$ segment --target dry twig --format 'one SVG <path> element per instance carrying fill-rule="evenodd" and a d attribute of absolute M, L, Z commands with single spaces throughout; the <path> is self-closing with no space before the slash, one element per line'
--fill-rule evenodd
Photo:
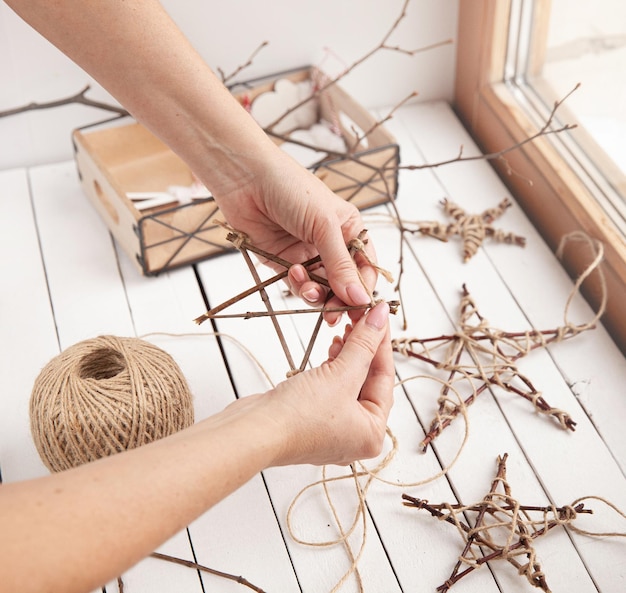
<path fill-rule="evenodd" d="M 555 128 L 552 127 L 557 115 L 558 110 L 569 97 L 580 87 L 580 82 L 563 97 L 555 102 L 551 111 L 548 117 L 541 128 L 535 133 L 515 144 L 495 152 L 468 156 L 463 156 L 463 146 L 460 147 L 459 152 L 456 156 L 436 162 L 427 163 L 416 165 L 404 165 L 399 167 L 402 169 L 411 170 L 432 169 L 459 162 L 463 162 L 483 160 L 498 160 L 504 162 L 507 167 L 508 173 L 512 174 L 513 172 L 505 158 L 505 155 L 526 145 L 533 142 L 542 137 L 559 134 L 576 128 L 577 124 L 565 124 Z"/>
<path fill-rule="evenodd" d="M 151 556 L 158 559 L 177 564 L 191 568 L 217 576 L 224 579 L 236 582 L 258 593 L 265 593 L 263 589 L 251 583 L 243 577 L 234 575 L 213 569 L 202 565 L 195 562 L 186 560 L 156 552 L 151 554 Z"/>
<path fill-rule="evenodd" d="M 91 88 L 88 84 L 83 90 L 76 94 L 68 97 L 47 102 L 38 103 L 32 102 L 24 106 L 13 108 L 8 110 L 0 111 L 0 117 L 6 117 L 23 113 L 30 111 L 47 109 L 70 104 L 80 104 L 101 109 L 115 113 L 121 117 L 129 115 L 128 111 L 118 106 L 90 99 L 85 96 L 87 91 Z"/>
<path fill-rule="evenodd" d="M 315 88 L 313 94 L 290 108 L 277 119 L 265 127 L 265 131 L 269 133 L 279 123 L 286 117 L 301 107 L 308 102 L 314 99 L 343 78 L 360 65 L 377 53 L 381 51 L 391 51 L 401 53 L 410 56 L 452 43 L 452 39 L 449 39 L 424 46 L 411 50 L 409 50 L 388 44 L 389 39 L 399 26 L 401 22 L 406 16 L 408 6 L 411 0 L 405 0 L 400 13 L 390 28 L 385 34 L 380 43 L 355 61 L 334 78 L 328 78 L 321 84 Z"/>
<path fill-rule="evenodd" d="M 234 78 L 244 70 L 252 65 L 254 59 L 259 52 L 270 43 L 267 41 L 263 41 L 251 54 L 246 62 L 240 65 L 230 74 L 226 75 L 222 69 L 218 67 L 217 70 L 220 76 L 222 83 L 226 85 Z"/>

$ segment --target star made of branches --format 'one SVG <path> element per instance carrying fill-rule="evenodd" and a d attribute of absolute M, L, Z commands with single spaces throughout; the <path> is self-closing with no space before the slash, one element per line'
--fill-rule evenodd
<path fill-rule="evenodd" d="M 430 504 L 426 501 L 403 494 L 403 504 L 408 507 L 425 510 L 438 519 L 454 525 L 465 543 L 464 547 L 448 579 L 436 589 L 440 592 L 446 592 L 461 579 L 488 562 L 503 559 L 513 566 L 519 574 L 525 576 L 529 583 L 547 593 L 550 591 L 536 554 L 533 544 L 536 538 L 543 536 L 556 526 L 569 526 L 580 513 L 593 513 L 584 507 L 584 503 L 577 501 L 564 507 L 521 505 L 512 495 L 506 476 L 506 462 L 508 455 L 504 454 L 498 461 L 497 473 L 489 491 L 481 501 L 473 505 L 451 504 Z"/>
<path fill-rule="evenodd" d="M 253 286 L 201 315 L 194 320 L 198 325 L 209 319 L 226 318 L 240 318 L 249 319 L 269 316 L 289 365 L 288 377 L 303 371 L 307 365 L 323 320 L 324 314 L 330 312 L 343 312 L 359 309 L 369 309 L 378 303 L 373 297 L 370 304 L 362 306 L 349 306 L 330 307 L 324 306 L 315 308 L 279 310 L 275 309 L 266 290 L 269 286 L 286 278 L 293 263 L 259 248 L 254 245 L 245 234 L 230 227 L 224 223 L 215 221 L 228 230 L 227 238 L 242 254 L 255 282 Z M 296 365 L 284 335 L 278 317 L 286 315 L 306 314 L 307 313 L 318 313 L 318 319 L 307 345 L 301 364 Z M 265 307 L 265 311 L 251 311 L 243 313 L 221 313 L 226 309 L 254 293 L 259 293 Z M 367 241 L 365 237 L 367 230 L 363 231 L 346 245 L 352 257 L 359 253 L 391 282 L 391 275 L 371 261 L 364 249 Z M 300 264 L 307 270 L 310 279 L 328 288 L 327 302 L 333 294 L 327 279 L 313 272 L 321 264 L 321 258 L 317 256 Z M 252 258 L 251 253 L 255 254 L 265 261 L 272 261 L 278 268 L 283 266 L 284 270 L 262 281 Z M 390 313 L 395 314 L 400 304 L 396 301 L 389 301 Z"/>
<path fill-rule="evenodd" d="M 449 376 L 440 391 L 438 410 L 421 445 L 425 449 L 452 421 L 484 391 L 492 386 L 496 386 L 529 401 L 539 413 L 553 417 L 563 429 L 574 430 L 576 424 L 565 411 L 550 406 L 530 380 L 517 369 L 516 362 L 534 350 L 571 338 L 594 326 L 589 324 L 581 325 L 569 324 L 549 330 L 531 330 L 520 332 L 507 332 L 490 326 L 486 319 L 479 313 L 471 296 L 464 284 L 460 309 L 460 319 L 456 331 L 452 334 L 429 338 L 404 338 L 391 340 L 394 351 L 447 372 Z M 454 383 L 460 381 L 469 381 L 473 392 L 463 401 L 454 401 L 449 395 Z"/>
<path fill-rule="evenodd" d="M 486 238 L 502 243 L 525 246 L 526 239 L 513 233 L 507 232 L 494 228 L 491 223 L 502 215 L 512 204 L 510 200 L 505 197 L 496 207 L 488 209 L 479 214 L 468 214 L 459 206 L 444 198 L 442 202 L 445 213 L 452 218 L 454 222 L 447 224 L 434 221 L 418 222 L 416 228 L 407 228 L 407 232 L 418 233 L 436 238 L 445 242 L 451 237 L 460 236 L 463 242 L 463 256 L 465 263 L 475 254 Z"/>

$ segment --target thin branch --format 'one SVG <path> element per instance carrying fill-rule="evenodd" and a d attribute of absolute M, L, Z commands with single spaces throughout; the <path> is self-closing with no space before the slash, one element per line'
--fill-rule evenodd
<path fill-rule="evenodd" d="M 308 97 L 304 99 L 287 110 L 277 119 L 265 127 L 266 133 L 273 128 L 290 114 L 305 104 L 321 94 L 375 54 L 382 50 L 387 50 L 404 53 L 411 56 L 423 51 L 430 50 L 451 43 L 450 39 L 412 50 L 402 50 L 396 46 L 391 46 L 387 45 L 387 41 L 406 16 L 406 8 L 411 0 L 405 0 L 400 14 L 396 20 L 384 36 L 381 42 L 375 47 L 356 60 L 342 72 L 334 78 L 330 78 L 318 88 Z"/>
<path fill-rule="evenodd" d="M 273 313 L 274 311 L 273 306 L 265 288 L 259 289 L 259 293 L 265 305 L 278 338 L 287 359 L 291 372 L 296 368 L 284 335 L 278 321 Z M 257 286 L 262 283 L 262 281 L 254 264 L 246 248 L 238 247 L 241 253 Z"/>
<path fill-rule="evenodd" d="M 227 314 L 216 314 L 211 312 L 207 312 L 204 317 L 212 319 L 227 318 L 236 318 L 249 319 L 263 317 L 270 317 L 284 315 L 318 313 L 322 314 L 326 313 L 345 312 L 359 310 L 368 310 L 372 308 L 373 304 L 369 303 L 365 305 L 350 305 L 334 307 L 322 307 L 303 309 L 275 310 Z M 397 312 L 399 305 L 399 301 L 388 301 L 391 315 Z"/>
<path fill-rule="evenodd" d="M 576 128 L 577 124 L 564 124 L 558 128 L 550 129 L 554 121 L 557 112 L 561 105 L 581 86 L 579 82 L 575 87 L 568 92 L 564 97 L 555 102 L 551 111 L 543 126 L 537 132 L 515 144 L 495 152 L 470 156 L 463 156 L 463 146 L 460 147 L 459 153 L 456 157 L 432 163 L 428 163 L 417 165 L 410 165 L 400 166 L 400 169 L 411 170 L 431 169 L 458 162 L 465 162 L 481 160 L 502 160 L 505 155 L 524 146 L 525 145 L 534 141 L 541 137 L 562 133 Z"/>
<path fill-rule="evenodd" d="M 239 66 L 229 75 L 225 75 L 221 68 L 217 68 L 221 78 L 222 83 L 225 85 L 234 78 L 245 69 L 251 65 L 252 65 L 254 59 L 259 52 L 270 43 L 267 41 L 263 41 L 252 53 L 249 57 L 247 61 L 243 64 Z"/>
<path fill-rule="evenodd" d="M 47 102 L 40 103 L 32 102 L 23 106 L 3 111 L 0 111 L 0 117 L 6 117 L 23 113 L 30 111 L 47 109 L 75 103 L 97 108 L 116 113 L 122 116 L 130 115 L 128 111 L 121 107 L 90 99 L 85 96 L 86 92 L 91 88 L 88 84 L 83 90 L 76 94 L 65 98 Z"/>
<path fill-rule="evenodd" d="M 415 91 L 414 91 L 394 106 L 384 118 L 379 120 L 376 120 L 374 124 L 366 131 L 363 134 L 359 135 L 356 129 L 352 129 L 355 136 L 355 140 L 352 147 L 348 152 L 352 153 L 356 150 L 363 140 L 372 134 L 377 129 L 383 126 L 384 124 L 392 119 L 395 112 L 410 100 L 414 98 L 419 94 Z"/>
<path fill-rule="evenodd" d="M 210 568 L 194 562 L 155 552 L 151 554 L 151 556 L 158 559 L 188 567 L 220 577 L 229 580 L 236 582 L 258 593 L 265 593 L 265 591 L 251 583 L 248 580 L 241 576 L 237 576 Z"/>

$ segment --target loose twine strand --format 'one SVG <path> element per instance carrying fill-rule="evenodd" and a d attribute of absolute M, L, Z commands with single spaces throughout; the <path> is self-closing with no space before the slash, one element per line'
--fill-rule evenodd
<path fill-rule="evenodd" d="M 145 339 L 158 336 L 180 338 L 181 337 L 214 337 L 227 339 L 235 344 L 238 348 L 244 352 L 260 371 L 270 387 L 273 388 L 276 386 L 269 373 L 258 359 L 240 340 L 229 334 L 222 332 L 194 332 L 182 333 L 160 332 L 150 332 L 139 336 L 143 339 Z"/>
<path fill-rule="evenodd" d="M 389 427 L 385 431 L 391 443 L 391 449 L 374 468 L 370 469 L 360 460 L 351 465 L 349 473 L 333 477 L 327 477 L 328 466 L 322 467 L 322 478 L 302 488 L 294 497 L 288 509 L 286 519 L 288 532 L 293 540 L 302 545 L 310 547 L 331 547 L 342 544 L 345 549 L 350 563 L 348 568 L 331 590 L 334 593 L 340 590 L 353 573 L 360 591 L 364 590 L 358 565 L 368 539 L 367 516 L 367 505 L 366 498 L 371 486 L 376 482 L 398 488 L 418 487 L 434 481 L 446 474 L 456 463 L 469 437 L 469 427 L 464 401 L 454 387 L 449 385 L 450 389 L 455 395 L 465 421 L 465 429 L 462 442 L 452 461 L 434 475 L 417 481 L 401 482 L 388 480 L 380 476 L 384 469 L 390 466 L 399 449 L 398 440 Z M 308 491 L 322 486 L 325 501 L 330 511 L 340 535 L 336 538 L 324 541 L 307 540 L 296 533 L 293 517 L 299 502 Z M 329 484 L 346 480 L 353 484 L 355 500 L 353 517 L 348 528 L 344 526 L 329 488 Z M 411 381 L 424 378 L 433 380 L 446 384 L 445 380 L 425 375 L 416 375 L 397 382 L 395 387 L 401 386 Z M 360 524 L 361 530 L 356 553 L 349 540 Z M 360 478 L 366 478 L 363 484 Z"/>
<path fill-rule="evenodd" d="M 626 519 L 626 513 L 609 500 L 603 497 L 595 495 L 586 495 L 573 501 L 570 506 L 575 507 L 579 504 L 587 500 L 596 500 L 604 504 L 610 508 L 623 518 Z M 571 524 L 567 526 L 573 531 L 582 535 L 597 537 L 626 537 L 626 532 L 608 531 L 610 532 L 596 532 L 582 529 Z"/>
<path fill-rule="evenodd" d="M 591 237 L 582 231 L 575 231 L 563 236 L 555 253 L 558 258 L 562 260 L 566 246 L 569 242 L 574 241 L 586 244 L 594 255 L 594 259 L 591 263 L 577 278 L 574 286 L 568 297 L 565 308 L 564 320 L 565 326 L 570 328 L 579 332 L 593 327 L 605 312 L 608 298 L 608 293 L 604 271 L 600 265 L 604 257 L 604 247 L 601 242 Z M 575 325 L 568 321 L 568 313 L 573 299 L 580 289 L 584 281 L 595 271 L 597 271 L 600 285 L 601 297 L 600 304 L 595 315 L 588 323 L 580 325 Z"/>

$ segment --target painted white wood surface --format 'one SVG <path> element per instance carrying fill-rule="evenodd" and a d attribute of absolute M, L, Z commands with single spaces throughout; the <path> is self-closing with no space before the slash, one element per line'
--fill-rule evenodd
<path fill-rule="evenodd" d="M 552 405 L 570 411 L 577 422 L 576 433 L 565 433 L 549 420 L 534 413 L 521 398 L 494 390 L 493 401 L 487 392 L 468 410 L 472 435 L 459 463 L 449 475 L 463 502 L 479 499 L 490 479 L 487 474 L 494 470 L 488 463 L 468 476 L 462 459 L 486 460 L 506 451 L 510 453 L 509 476 L 514 494 L 521 500 L 542 500 L 546 495 L 555 505 L 567 504 L 580 496 L 595 492 L 624 507 L 624 454 L 619 452 L 626 442 L 624 435 L 611 432 L 611 414 L 620 414 L 624 404 L 620 386 L 626 375 L 623 357 L 600 330 L 581 335 L 571 342 L 552 346 L 549 354 L 539 349 L 518 362 L 518 368 L 532 380 Z M 525 330 L 532 327 L 525 318 L 535 316 L 537 329 L 550 329 L 562 324 L 564 305 L 572 285 L 554 257 L 533 230 L 519 209 L 514 207 L 493 225 L 525 235 L 529 245 L 523 249 L 488 243 L 468 264 L 461 264 L 460 247 L 425 239 L 411 242 L 420 263 L 450 318 L 456 322 L 461 284 L 466 283 L 480 311 L 493 325 L 507 331 Z M 434 170 L 432 185 L 403 176 L 401 187 L 410 204 L 399 204 L 402 212 L 419 220 L 443 220 L 441 211 L 432 210 L 441 198 L 448 197 L 473 213 L 495 205 L 507 192 L 485 162 L 452 165 Z M 473 144 L 447 106 L 433 103 L 418 110 L 406 110 L 390 126 L 398 138 L 412 137 L 426 161 L 432 163 L 455 156 L 462 144 L 465 154 L 471 154 Z M 611 451 L 591 423 L 568 385 L 566 372 L 582 372 L 575 367 L 585 357 L 587 377 L 595 377 L 594 364 L 605 365 L 598 358 L 598 350 L 608 362 L 604 372 L 609 383 L 599 387 L 598 393 L 609 408 L 602 414 L 608 421 L 593 416 L 599 433 L 609 432 L 613 435 Z M 586 538 L 584 546 L 578 542 L 583 557 L 601 590 L 608 590 L 623 571 L 623 550 L 612 541 Z M 576 562 L 561 533 L 561 540 L 551 553 L 547 549 L 557 538 L 545 538 L 536 545 L 550 557 L 550 565 L 543 568 L 554 583 L 567 583 L 571 590 L 593 590 L 580 561 Z M 579 298 L 573 313 L 583 312 L 580 322 L 593 316 Z M 602 557 L 612 557 L 613 569 L 604 570 Z M 576 352 L 574 360 L 566 358 L 565 346 Z M 430 419 L 436 405 L 433 397 L 428 407 Z M 411 162 L 411 152 L 405 149 L 403 162 Z M 426 332 L 419 332 L 421 337 L 439 334 Z M 415 294 L 415 301 L 424 297 L 421 291 Z M 413 162 L 421 162 L 416 150 Z M 447 429 L 439 439 L 448 438 Z"/>
<path fill-rule="evenodd" d="M 283 379 L 288 367 L 268 319 L 218 319 L 219 340 L 208 322 L 198 328 L 191 320 L 205 310 L 199 282 L 213 307 L 253 284 L 242 257 L 234 252 L 190 267 L 153 278 L 141 278 L 82 195 L 73 162 L 0 173 L 0 363 L 6 382 L 0 396 L 0 468 L 5 482 L 25 479 L 46 473 L 32 445 L 28 425 L 28 399 L 36 374 L 51 357 L 77 341 L 105 333 L 141 336 L 171 353 L 185 372 L 193 392 L 197 419 L 212 414 L 236 398 L 260 391 Z M 435 411 L 440 384 L 431 378 L 416 378 L 398 386 L 389 426 L 399 445 L 395 457 L 368 489 L 366 518 L 348 540 L 355 554 L 366 538 L 358 568 L 365 592 L 432 591 L 447 578 L 463 546 L 453 527 L 400 504 L 403 492 L 435 502 L 478 502 L 490 488 L 499 454 L 509 453 L 508 477 L 514 495 L 524 504 L 568 504 L 582 495 L 600 495 L 626 509 L 626 439 L 621 424 L 626 416 L 623 388 L 626 378 L 624 359 L 601 326 L 570 341 L 531 353 L 517 364 L 552 405 L 568 410 L 578 424 L 574 433 L 562 431 L 551 419 L 536 414 L 528 402 L 497 389 L 484 392 L 468 410 L 467 442 L 447 476 L 435 478 L 457 455 L 467 426 L 462 418 L 455 420 L 423 455 L 417 448 Z M 516 204 L 493 225 L 528 237 L 525 249 L 486 242 L 477 255 L 464 265 L 458 239 L 445 243 L 422 237 L 409 238 L 405 248 L 402 284 L 408 327 L 402 331 L 400 315 L 392 319 L 393 336 L 431 337 L 454 331 L 462 283 L 466 283 L 484 317 L 502 330 L 550 329 L 562 324 L 564 304 L 573 285 Z M 313 547 L 296 542 L 287 529 L 287 511 L 300 491 L 321 478 L 320 467 L 304 466 L 268 469 L 161 547 L 160 551 L 239 575 L 269 592 L 329 592 L 351 566 L 343 546 Z M 535 546 L 553 592 L 621 591 L 626 575 L 624 542 L 613 538 L 590 538 L 555 528 Z M 495 205 L 507 192 L 487 164 L 479 161 L 400 174 L 398 206 L 403 216 L 415 220 L 446 220 L 438 200 L 447 197 L 473 213 Z M 430 163 L 456 155 L 462 143 L 466 155 L 476 150 L 446 103 L 404 107 L 388 125 L 400 143 L 403 164 Z M 125 591 L 243 591 L 242 585 L 209 576 L 181 567 L 148 558 L 124 575 Z M 291 517 L 295 536 L 310 542 L 333 540 L 339 533 L 319 485 L 298 498 Z M 527 592 L 533 588 L 507 564 L 493 562 L 461 580 L 452 592 Z M 369 214 L 365 216 L 382 265 L 398 276 L 399 235 L 392 224 L 374 222 Z M 332 500 L 345 528 L 350 524 L 357 504 L 354 486 L 347 478 L 330 485 Z M 298 364 L 315 315 L 280 319 Z M 581 525 L 589 529 L 626 531 L 626 521 L 599 512 Z M 396 356 L 397 377 L 437 376 L 436 370 Z M 330 337 L 340 330 L 324 328 L 313 352 L 312 363 L 322 362 Z M 288 306 L 301 306 L 277 284 L 270 289 L 271 298 Z M 575 299 L 573 314 L 581 322 L 593 315 L 582 299 Z M 351 574 L 340 591 L 359 591 L 357 577 Z M 240 304 L 240 310 L 262 309 L 259 297 Z M 397 296 L 382 278 L 378 286 L 385 299 Z M 329 468 L 329 476 L 346 475 L 346 468 Z"/>

